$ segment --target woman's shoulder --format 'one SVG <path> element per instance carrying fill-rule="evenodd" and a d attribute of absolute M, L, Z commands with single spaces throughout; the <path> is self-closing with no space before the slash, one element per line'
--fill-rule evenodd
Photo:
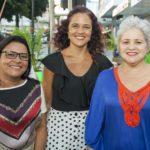
<path fill-rule="evenodd" d="M 108 68 L 102 71 L 100 74 L 105 75 L 110 75 L 114 73 L 114 67 L 110 67 L 112 68 Z"/>
<path fill-rule="evenodd" d="M 43 63 L 49 61 L 56 61 L 60 58 L 59 55 L 60 57 L 60 52 L 56 51 L 58 52 L 55 52 L 46 56 L 42 61 Z"/>
<path fill-rule="evenodd" d="M 55 73 L 62 74 L 64 75 L 66 72 L 66 71 L 65 67 L 66 69 L 65 64 L 63 58 L 63 57 L 60 51 L 58 51 L 45 57 L 42 61 L 42 62 L 46 68 Z"/>
<path fill-rule="evenodd" d="M 104 55 L 100 53 L 96 53 L 94 56 L 94 60 L 98 66 L 99 66 L 100 70 L 106 69 L 112 67 L 113 67 L 113 65 L 111 61 Z"/>
<path fill-rule="evenodd" d="M 94 56 L 94 59 L 99 62 L 106 62 L 110 60 L 104 55 L 105 54 L 100 53 L 96 53 Z"/>
<path fill-rule="evenodd" d="M 107 69 L 106 69 L 100 72 L 98 76 L 98 78 L 104 81 L 106 81 L 113 78 L 114 76 L 114 68 L 112 67 Z"/>
<path fill-rule="evenodd" d="M 27 78 L 25 83 L 21 86 L 19 87 L 23 90 L 24 89 L 30 90 L 35 87 L 37 87 L 37 88 L 41 86 L 39 81 L 37 79 L 29 78 L 31 77 Z"/>
<path fill-rule="evenodd" d="M 36 84 L 40 84 L 40 81 L 37 79 L 30 77 L 28 79 L 28 83 Z"/>
<path fill-rule="evenodd" d="M 60 52 L 55 52 L 45 57 L 42 61 L 42 62 L 44 65 L 46 67 L 50 70 L 54 72 L 58 72 L 57 71 L 60 67 L 62 63 L 62 60 Z"/>
<path fill-rule="evenodd" d="M 96 86 L 101 87 L 101 90 L 105 89 L 108 90 L 108 87 L 112 86 L 112 84 L 113 86 L 115 82 L 114 69 L 113 68 L 109 68 L 109 69 L 104 70 L 101 72 L 99 74 L 96 81 Z"/>

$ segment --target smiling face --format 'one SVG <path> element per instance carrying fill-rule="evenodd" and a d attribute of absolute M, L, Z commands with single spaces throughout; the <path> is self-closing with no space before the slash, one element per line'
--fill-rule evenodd
<path fill-rule="evenodd" d="M 134 28 L 129 29 L 122 34 L 119 44 L 120 55 L 123 61 L 123 63 L 126 63 L 130 65 L 136 65 L 140 63 L 143 63 L 144 61 L 144 59 L 148 51 L 147 43 L 145 38 L 144 35 L 140 29 L 134 27 Z"/>
<path fill-rule="evenodd" d="M 21 78 L 22 74 L 24 74 L 24 73 L 27 69 L 28 65 L 28 61 L 26 60 L 21 60 L 19 56 L 18 56 L 14 59 L 9 58 L 9 56 L 6 56 L 6 53 L 12 51 L 10 52 L 23 53 L 28 53 L 27 49 L 25 45 L 18 42 L 12 42 L 10 43 L 4 48 L 0 57 L 0 65 L 1 71 L 0 69 L 1 78 Z"/>
<path fill-rule="evenodd" d="M 87 14 L 83 13 L 78 13 L 74 15 L 73 15 L 70 21 L 68 29 L 68 37 L 70 40 L 70 46 L 74 46 L 80 48 L 86 47 L 88 42 L 89 42 L 91 37 L 92 31 L 92 24 L 91 20 Z"/>

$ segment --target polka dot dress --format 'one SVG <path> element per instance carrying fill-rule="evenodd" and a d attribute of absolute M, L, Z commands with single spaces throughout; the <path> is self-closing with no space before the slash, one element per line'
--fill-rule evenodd
<path fill-rule="evenodd" d="M 67 112 L 59 111 L 52 109 L 51 110 L 48 115 L 48 121 L 47 125 L 48 129 L 48 136 L 46 150 L 85 150 L 86 148 L 86 146 L 84 140 L 85 121 L 85 119 L 87 115 L 87 111 L 73 111 Z"/>

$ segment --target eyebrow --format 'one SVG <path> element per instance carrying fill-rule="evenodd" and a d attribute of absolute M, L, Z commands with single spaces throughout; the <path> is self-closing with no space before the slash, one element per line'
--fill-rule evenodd
<path fill-rule="evenodd" d="M 19 52 L 13 51 L 14 50 L 4 49 L 3 51 L 16 53 L 20 53 Z M 20 52 L 23 54 L 28 54 L 28 52 Z"/>
<path fill-rule="evenodd" d="M 71 23 L 71 25 L 75 25 L 73 24 L 78 25 L 79 25 L 79 23 Z M 91 24 L 83 24 L 81 25 L 86 25 L 91 26 Z"/>

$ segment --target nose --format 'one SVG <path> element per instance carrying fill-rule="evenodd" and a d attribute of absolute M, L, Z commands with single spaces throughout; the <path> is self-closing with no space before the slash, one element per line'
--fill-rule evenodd
<path fill-rule="evenodd" d="M 81 27 L 78 28 L 78 33 L 83 33 L 84 31 L 85 30 Z"/>
<path fill-rule="evenodd" d="M 134 43 L 129 43 L 128 48 L 128 49 L 133 50 L 137 47 L 136 46 Z"/>
<path fill-rule="evenodd" d="M 16 55 L 18 56 L 14 59 L 18 62 L 22 61 L 21 60 L 19 55 Z"/>

